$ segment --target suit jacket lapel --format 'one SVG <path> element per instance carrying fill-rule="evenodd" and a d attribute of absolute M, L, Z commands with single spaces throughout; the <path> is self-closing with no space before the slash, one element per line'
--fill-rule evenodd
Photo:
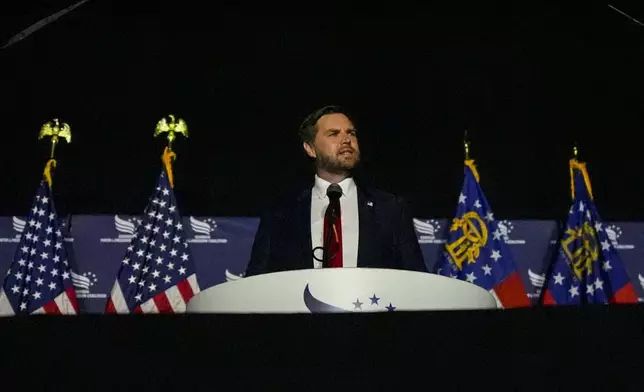
<path fill-rule="evenodd" d="M 297 265 L 304 269 L 308 269 L 313 268 L 313 258 L 311 232 L 311 198 L 312 192 L 310 188 L 309 188 L 302 192 L 297 201 L 296 214 L 295 218 L 297 221 L 293 228 L 299 232 L 293 234 L 298 238 L 297 243 L 301 246 L 297 253 L 298 255 Z"/>
<path fill-rule="evenodd" d="M 358 197 L 359 231 L 357 267 L 368 267 L 373 265 L 376 257 L 378 256 L 376 250 L 379 247 L 373 242 L 377 240 L 377 232 L 379 224 L 375 211 L 375 207 L 369 197 L 368 193 L 357 187 Z"/>

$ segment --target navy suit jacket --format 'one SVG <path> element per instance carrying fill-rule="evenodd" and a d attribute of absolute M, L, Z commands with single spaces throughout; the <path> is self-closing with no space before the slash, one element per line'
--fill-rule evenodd
<path fill-rule="evenodd" d="M 363 188 L 357 184 L 359 220 L 359 233 L 357 267 L 364 268 L 385 268 L 428 272 L 423 257 L 413 225 L 412 217 L 405 203 L 394 195 L 379 190 Z M 309 187 L 294 198 L 283 201 L 261 217 L 252 248 L 251 257 L 244 276 L 250 276 L 280 271 L 307 269 L 313 269 L 313 257 L 311 235 L 311 201 L 312 191 Z"/>

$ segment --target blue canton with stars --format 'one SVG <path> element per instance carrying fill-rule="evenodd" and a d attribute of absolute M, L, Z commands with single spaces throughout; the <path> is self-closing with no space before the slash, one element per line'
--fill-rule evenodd
<path fill-rule="evenodd" d="M 617 251 L 609 239 L 604 229 L 602 221 L 586 184 L 585 178 L 590 181 L 584 166 L 572 161 L 573 171 L 574 196 L 564 233 L 560 241 L 557 258 L 548 276 L 545 287 L 556 304 L 608 303 L 615 294 L 621 289 L 632 292 L 632 302 L 637 302 L 630 280 Z"/>
<path fill-rule="evenodd" d="M 448 237 L 443 251 L 435 267 L 436 274 L 467 281 L 488 290 L 492 289 L 507 278 L 512 273 L 516 271 L 515 264 L 508 245 L 503 238 L 495 220 L 493 213 L 486 199 L 471 167 L 466 164 L 464 170 L 464 181 L 458 203 L 455 217 L 448 231 Z"/>
<path fill-rule="evenodd" d="M 3 289 L 15 313 L 31 313 L 48 304 L 65 291 L 73 288 L 63 233 L 61 230 L 50 187 L 46 181 L 42 179 L 30 211 L 25 220 L 25 227 L 20 239 L 13 261 L 8 270 L 3 285 Z"/>
<path fill-rule="evenodd" d="M 120 286 L 129 309 L 132 310 L 157 295 L 163 293 L 168 289 L 186 279 L 195 272 L 194 265 L 179 212 L 177 206 L 174 193 L 166 174 L 163 170 L 159 177 L 155 193 L 147 206 L 142 220 L 138 223 L 135 234 L 128 247 L 118 272 L 117 281 Z"/>

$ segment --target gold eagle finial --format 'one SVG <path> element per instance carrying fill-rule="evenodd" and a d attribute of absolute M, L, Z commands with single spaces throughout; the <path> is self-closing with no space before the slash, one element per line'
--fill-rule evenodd
<path fill-rule="evenodd" d="M 41 128 L 39 135 L 39 140 L 46 136 L 51 136 L 51 159 L 53 159 L 54 155 L 55 148 L 59 138 L 66 139 L 67 143 L 71 143 L 71 130 L 70 126 L 66 123 L 58 121 L 60 120 L 56 118 L 44 124 Z"/>
<path fill-rule="evenodd" d="M 174 115 L 170 114 L 167 119 L 164 117 L 158 122 L 154 133 L 154 138 L 162 133 L 168 133 L 167 138 L 169 142 L 168 146 L 171 148 L 173 142 L 176 138 L 175 133 L 181 134 L 187 138 L 188 136 L 188 129 L 187 125 L 184 120 L 180 118 L 176 119 Z"/>

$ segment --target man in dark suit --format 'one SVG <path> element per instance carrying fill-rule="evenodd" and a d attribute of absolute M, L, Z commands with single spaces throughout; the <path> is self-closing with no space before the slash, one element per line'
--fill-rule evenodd
<path fill-rule="evenodd" d="M 355 127 L 347 115 L 337 106 L 328 106 L 317 110 L 306 118 L 299 129 L 305 151 L 316 163 L 317 172 L 314 181 L 314 186 L 301 191 L 292 198 L 283 200 L 261 217 L 252 248 L 251 257 L 245 275 L 250 276 L 273 272 L 303 269 L 343 267 L 384 268 L 427 272 L 423 257 L 414 229 L 409 209 L 401 199 L 384 191 L 364 187 L 354 181 L 353 170 L 360 161 L 360 151 Z"/>

